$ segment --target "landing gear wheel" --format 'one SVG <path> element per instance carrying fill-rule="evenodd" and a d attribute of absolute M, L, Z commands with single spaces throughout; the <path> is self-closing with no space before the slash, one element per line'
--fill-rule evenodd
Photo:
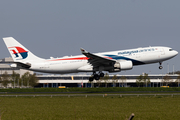
<path fill-rule="evenodd" d="M 100 77 L 104 77 L 104 73 L 100 73 L 99 77 L 100 75 Z"/>
<path fill-rule="evenodd" d="M 101 77 L 97 74 L 95 74 L 94 77 L 95 80 L 99 80 L 100 78 Z"/>
<path fill-rule="evenodd" d="M 162 69 L 164 67 L 160 66 L 159 65 L 159 69 Z"/>
<path fill-rule="evenodd" d="M 89 80 L 90 82 L 94 80 L 95 78 L 95 80 L 99 80 L 101 78 L 99 77 L 104 77 L 104 73 L 100 72 L 98 73 L 100 74 L 96 74 L 96 72 L 94 71 L 92 76 L 88 78 L 90 79 Z"/>
<path fill-rule="evenodd" d="M 93 77 L 89 77 L 89 81 L 91 82 L 95 79 Z"/>

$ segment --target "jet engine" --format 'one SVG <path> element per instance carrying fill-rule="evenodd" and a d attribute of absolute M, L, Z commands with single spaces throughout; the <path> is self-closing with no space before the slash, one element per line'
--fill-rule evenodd
<path fill-rule="evenodd" d="M 119 72 L 123 70 L 129 70 L 133 68 L 133 64 L 132 61 L 120 61 L 118 62 L 117 62 L 114 64 L 114 68 L 109 71 L 110 72 Z"/>

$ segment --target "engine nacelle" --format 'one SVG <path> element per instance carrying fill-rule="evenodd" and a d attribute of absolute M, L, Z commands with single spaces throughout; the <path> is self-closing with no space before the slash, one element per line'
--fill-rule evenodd
<path fill-rule="evenodd" d="M 132 61 L 119 61 L 121 62 L 116 62 L 114 65 L 114 69 L 113 69 L 108 72 L 120 72 L 122 70 L 129 70 L 133 68 L 133 64 Z"/>
<path fill-rule="evenodd" d="M 120 69 L 123 70 L 131 70 L 133 68 L 133 64 L 132 61 L 121 61 L 120 64 Z"/>

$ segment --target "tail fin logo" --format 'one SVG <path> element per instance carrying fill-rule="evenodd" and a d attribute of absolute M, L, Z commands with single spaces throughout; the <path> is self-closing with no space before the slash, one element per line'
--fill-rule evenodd
<path fill-rule="evenodd" d="M 20 47 L 9 47 L 9 50 L 13 52 L 11 53 L 15 55 L 15 58 L 22 59 L 23 59 L 27 58 L 28 54 L 28 51 L 27 51 Z"/>

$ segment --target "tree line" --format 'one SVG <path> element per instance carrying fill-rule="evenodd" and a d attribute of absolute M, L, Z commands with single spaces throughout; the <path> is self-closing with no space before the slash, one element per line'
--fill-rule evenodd
<path fill-rule="evenodd" d="M 21 77 L 20 74 L 17 73 L 13 71 L 12 75 L 10 75 L 6 72 L 3 73 L 0 77 L 1 88 L 2 87 L 6 88 L 9 87 L 14 87 L 12 88 L 18 87 L 22 87 L 20 88 L 25 87 L 33 87 L 37 85 L 38 83 L 38 77 L 37 79 L 35 72 L 34 74 L 30 74 L 29 72 L 24 73 Z"/>
<path fill-rule="evenodd" d="M 118 82 L 120 87 L 124 87 L 127 86 L 126 81 L 126 76 L 117 77 L 117 75 L 115 75 L 111 78 L 110 78 L 108 73 L 106 73 L 105 76 L 100 78 L 100 80 L 96 81 L 97 86 L 100 87 L 104 86 L 105 84 L 105 88 L 106 86 L 107 88 L 109 83 L 114 84 L 111 86 L 116 87 L 116 85 Z M 149 77 L 147 73 L 143 73 L 145 74 L 139 75 L 136 79 L 136 85 L 139 87 L 149 87 L 151 83 L 150 77 Z M 171 80 L 171 77 L 167 75 L 163 77 L 162 78 L 161 82 L 163 83 L 160 85 L 167 86 L 171 85 L 175 83 L 179 88 L 180 84 L 180 73 L 179 75 L 175 81 L 174 82 L 172 78 Z"/>
<path fill-rule="evenodd" d="M 167 75 L 163 77 L 162 82 L 164 86 L 168 86 L 174 83 L 179 87 L 180 81 L 180 73 L 179 75 L 175 81 L 175 83 L 171 78 L 171 77 Z"/>

